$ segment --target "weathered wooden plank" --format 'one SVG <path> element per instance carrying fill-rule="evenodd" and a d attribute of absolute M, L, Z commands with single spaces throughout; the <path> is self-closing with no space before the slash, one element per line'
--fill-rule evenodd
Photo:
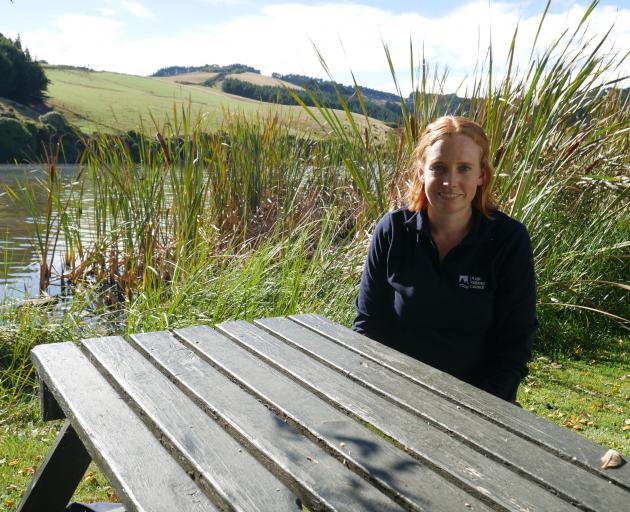
<path fill-rule="evenodd" d="M 630 464 L 611 470 L 602 470 L 600 459 L 607 449 L 585 438 L 544 419 L 531 414 L 487 393 L 482 392 L 474 387 L 410 357 L 316 314 L 291 315 L 292 320 L 379 364 L 449 400 L 455 401 L 460 405 L 497 423 L 514 433 L 541 445 L 547 449 L 572 462 L 600 475 L 625 489 L 630 491 Z"/>
<path fill-rule="evenodd" d="M 343 376 L 298 350 L 286 345 L 270 334 L 246 322 L 238 321 L 219 324 L 217 328 L 243 346 L 254 352 L 300 382 L 304 386 L 358 418 L 369 423 L 414 453 L 474 488 L 483 489 L 483 493 L 505 508 L 519 510 L 573 510 L 572 506 L 536 484 L 489 459 L 484 455 L 453 438 L 409 412 L 393 405 L 390 401 Z"/>
<path fill-rule="evenodd" d="M 93 360 L 111 376 L 109 380 L 131 400 L 133 409 L 140 414 L 153 432 L 173 452 L 186 470 L 196 475 L 198 482 L 222 509 L 240 511 L 298 511 L 297 497 L 287 488 L 218 424 L 198 407 L 135 349 L 120 336 L 83 340 L 83 346 Z M 213 393 L 224 394 L 223 386 L 228 381 L 224 378 L 211 388 Z M 182 356 L 187 356 L 182 346 L 178 349 Z"/>
<path fill-rule="evenodd" d="M 433 511 L 490 510 L 487 506 L 426 466 L 327 403 L 224 336 L 207 327 L 193 327 L 176 331 L 177 335 L 192 349 L 273 409 L 277 411 L 293 424 L 323 445 L 354 470 L 363 475 L 368 474 L 377 485 L 416 505 L 411 509 Z M 179 379 L 179 373 L 171 366 L 178 361 L 169 360 L 163 362 Z M 339 491 L 353 493 L 353 489 L 343 485 Z M 192 364 L 187 356 L 180 364 Z M 151 354 L 155 353 L 153 346 L 146 346 Z M 142 340 L 143 346 L 149 343 Z"/>
<path fill-rule="evenodd" d="M 16 512 L 40 512 L 44 510 L 48 512 L 63 512 L 82 478 L 90 463 L 91 459 L 70 423 L 66 420 L 47 456 L 38 469 L 29 487 L 25 493 Z"/>
<path fill-rule="evenodd" d="M 103 472 L 128 512 L 207 512 L 217 510 L 194 482 L 176 462 L 104 378 L 73 343 L 57 343 L 36 346 L 32 351 L 31 356 L 40 377 L 44 380 L 92 458 Z"/>
<path fill-rule="evenodd" d="M 399 511 L 403 509 L 380 491 L 351 471 L 338 460 L 308 439 L 252 396 L 196 355 L 167 332 L 134 335 L 131 339 L 175 382 L 200 405 L 214 416 L 253 453 L 262 458 L 268 467 L 288 484 L 302 499 L 311 510 L 359 511 Z M 246 466 L 243 470 L 245 479 L 254 477 Z M 123 351 L 119 351 L 122 357 L 127 357 Z M 263 492 L 274 492 L 273 488 Z"/>
<path fill-rule="evenodd" d="M 344 347 L 288 319 L 282 318 L 260 319 L 255 323 L 284 341 L 321 361 L 330 367 L 373 390 L 424 419 L 453 434 L 505 464 L 513 467 L 546 487 L 554 489 L 571 502 L 579 503 L 592 510 L 614 510 L 630 503 L 630 493 L 621 487 L 607 485 L 608 481 L 545 450 L 540 446 L 512 433 L 465 408 L 458 407 L 420 386 Z M 601 492 L 603 485 L 607 492 Z"/>

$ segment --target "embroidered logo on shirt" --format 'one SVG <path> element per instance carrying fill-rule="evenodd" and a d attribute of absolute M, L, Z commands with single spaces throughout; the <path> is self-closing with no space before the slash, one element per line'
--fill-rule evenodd
<path fill-rule="evenodd" d="M 477 276 L 467 275 L 459 275 L 458 283 L 460 288 L 469 289 L 484 290 L 486 284 L 482 277 Z"/>

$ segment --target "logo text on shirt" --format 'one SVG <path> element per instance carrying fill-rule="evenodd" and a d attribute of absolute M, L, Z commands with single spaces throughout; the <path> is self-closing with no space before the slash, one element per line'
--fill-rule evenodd
<path fill-rule="evenodd" d="M 482 277 L 470 275 L 459 275 L 458 283 L 460 288 L 471 289 L 484 290 L 486 284 Z"/>

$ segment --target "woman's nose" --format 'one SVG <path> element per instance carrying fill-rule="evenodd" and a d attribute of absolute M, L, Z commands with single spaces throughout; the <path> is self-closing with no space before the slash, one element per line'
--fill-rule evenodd
<path fill-rule="evenodd" d="M 452 171 L 448 171 L 443 177 L 443 185 L 446 186 L 452 185 L 453 181 L 453 175 Z"/>

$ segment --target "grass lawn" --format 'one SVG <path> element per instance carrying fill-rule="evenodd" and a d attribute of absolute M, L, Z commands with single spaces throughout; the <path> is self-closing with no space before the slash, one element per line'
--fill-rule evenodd
<path fill-rule="evenodd" d="M 627 353 L 608 358 L 609 354 L 597 359 L 583 360 L 561 359 L 553 360 L 544 356 L 536 357 L 530 364 L 530 373 L 519 390 L 518 400 L 526 409 L 574 431 L 608 448 L 615 449 L 624 455 L 625 460 L 630 459 L 630 366 Z M 627 349 L 630 340 L 626 337 L 619 340 L 620 345 L 625 343 Z"/>
<path fill-rule="evenodd" d="M 554 359 L 544 356 L 535 357 L 530 365 L 531 373 L 521 387 L 518 399 L 525 408 L 609 448 L 613 448 L 621 452 L 626 460 L 630 458 L 630 375 L 627 350 L 628 337 L 619 339 L 619 350 L 606 351 L 597 359 Z M 51 446 L 61 422 L 42 423 L 39 419 L 38 402 L 34 397 L 18 406 L 0 405 L 0 512 L 14 511 L 33 474 Z M 116 499 L 111 488 L 96 467 L 92 463 L 74 497 L 74 501 L 111 501 Z"/>
<path fill-rule="evenodd" d="M 39 417 L 38 400 L 34 398 L 17 406 L 9 407 L 5 404 L 0 405 L 0 511 L 15 511 L 22 495 L 32 479 L 35 472 L 50 448 L 62 423 L 58 421 L 43 424 Z M 97 467 L 92 462 L 75 494 L 74 501 L 115 501 L 116 497 Z"/>

